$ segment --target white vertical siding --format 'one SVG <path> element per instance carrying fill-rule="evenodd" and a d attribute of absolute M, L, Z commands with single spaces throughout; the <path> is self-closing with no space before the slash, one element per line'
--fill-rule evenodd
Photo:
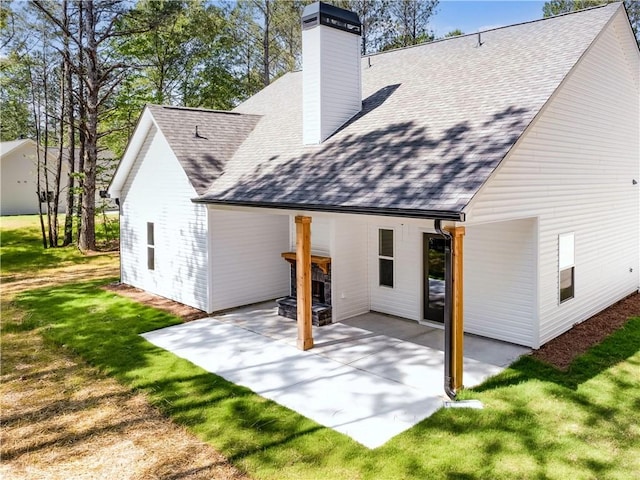
<path fill-rule="evenodd" d="M 494 223 L 467 227 L 464 239 L 464 329 L 468 332 L 527 346 L 535 346 L 537 335 L 533 332 L 536 321 L 536 287 L 537 283 L 536 266 L 536 252 L 537 232 L 535 219 L 520 220 Z"/>
<path fill-rule="evenodd" d="M 537 121 L 473 202 L 467 218 L 472 222 L 539 216 L 539 340 L 543 344 L 628 294 L 638 289 L 640 264 L 638 247 L 640 240 L 639 186 L 631 183 L 640 175 L 640 115 L 638 81 L 640 69 L 638 54 L 630 39 L 626 20 L 621 12 L 597 40 L 552 99 Z M 559 305 L 558 278 L 558 234 L 575 232 L 575 297 Z"/>
<path fill-rule="evenodd" d="M 211 310 L 215 311 L 235 307 L 288 295 L 290 279 L 289 264 L 281 257 L 281 253 L 286 251 L 289 241 L 289 215 L 275 215 L 234 211 L 222 211 L 210 209 L 209 214 L 209 222 L 211 254 L 212 302 Z"/>
<path fill-rule="evenodd" d="M 303 56 L 303 140 L 305 144 L 321 143 L 361 109 L 361 75 L 360 52 L 360 36 L 325 26 L 320 25 L 302 32 Z"/>
<path fill-rule="evenodd" d="M 398 316 L 413 320 L 420 321 L 422 316 L 422 244 L 423 232 L 432 227 L 430 222 L 426 224 L 424 229 L 414 224 L 402 223 L 397 219 L 391 219 L 378 223 L 369 223 L 369 273 L 371 310 Z M 378 252 L 378 228 L 394 229 L 394 288 L 379 285 Z"/>
<path fill-rule="evenodd" d="M 207 223 L 206 207 L 190 202 L 196 193 L 163 136 L 155 128 L 151 128 L 125 183 L 121 196 L 121 274 L 123 282 L 203 310 L 208 310 L 207 243 Z M 154 222 L 155 250 L 155 270 L 147 270 L 147 222 Z"/>
<path fill-rule="evenodd" d="M 332 266 L 332 290 L 333 322 L 340 321 L 370 311 L 368 269 L 368 251 L 367 247 L 368 227 L 364 219 L 357 220 L 350 217 L 341 216 L 335 218 L 333 242 L 331 250 Z"/>

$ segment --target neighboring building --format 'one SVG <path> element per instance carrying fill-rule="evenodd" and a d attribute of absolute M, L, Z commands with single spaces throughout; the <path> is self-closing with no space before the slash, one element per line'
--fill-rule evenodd
<path fill-rule="evenodd" d="M 43 202 L 43 211 L 46 211 L 46 198 L 53 195 L 54 175 L 52 168 L 57 162 L 57 156 L 49 149 L 47 153 L 47 162 L 50 166 L 48 178 L 49 182 L 49 193 L 46 192 L 45 184 L 44 167 L 42 171 L 40 193 L 37 186 L 38 147 L 35 141 L 28 139 L 19 139 L 14 141 L 0 142 L 1 171 L 0 170 L 1 183 L 0 215 L 12 215 L 35 214 L 39 212 L 39 201 Z M 45 150 L 40 146 L 41 161 L 44 165 Z M 63 202 L 61 202 L 61 212 L 65 211 Z"/>
<path fill-rule="evenodd" d="M 1 188 L 0 215 L 22 215 L 39 213 L 38 201 L 42 201 L 42 210 L 46 213 L 46 197 L 53 198 L 54 181 L 58 158 L 58 147 L 47 148 L 47 165 L 49 188 L 47 193 L 44 173 L 45 169 L 41 168 L 40 193 L 37 187 L 37 167 L 38 163 L 37 144 L 33 139 L 19 139 L 14 141 L 0 142 L 1 174 Z M 104 206 L 106 210 L 114 210 L 118 207 L 113 200 L 100 198 L 100 190 L 106 191 L 112 178 L 118 162 L 114 154 L 106 149 L 99 153 L 98 164 L 98 173 L 96 183 L 96 206 Z M 61 170 L 61 182 L 59 206 L 59 213 L 66 213 L 66 199 L 68 184 L 68 149 L 64 149 L 63 154 L 63 160 Z M 40 146 L 41 164 L 44 165 L 44 148 Z"/>
<path fill-rule="evenodd" d="M 285 75 L 229 113 L 152 105 L 145 108 L 109 190 L 121 203 L 121 281 L 210 312 L 288 295 L 292 287 L 290 265 L 280 254 L 295 249 L 294 216 L 311 217 L 315 302 L 329 307 L 331 321 L 339 321 L 372 310 L 435 325 L 443 319 L 446 238 L 438 233 L 439 224 L 464 237 L 464 259 L 459 274 L 464 276 L 464 329 L 469 332 L 536 348 L 639 288 L 640 251 L 640 54 L 624 8 L 620 3 L 360 58 L 358 18 L 321 3 L 304 10 L 303 71 Z"/>

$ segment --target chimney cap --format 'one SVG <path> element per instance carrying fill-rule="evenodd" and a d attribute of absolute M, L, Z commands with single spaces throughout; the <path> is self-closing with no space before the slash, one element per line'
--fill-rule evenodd
<path fill-rule="evenodd" d="M 361 36 L 361 23 L 357 13 L 322 2 L 317 2 L 312 4 L 305 6 L 302 15 L 302 26 L 303 30 L 309 29 L 319 25 L 323 25 L 341 30 Z"/>

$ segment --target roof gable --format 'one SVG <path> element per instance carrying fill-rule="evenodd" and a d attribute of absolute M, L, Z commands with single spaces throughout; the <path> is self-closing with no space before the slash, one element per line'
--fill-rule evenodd
<path fill-rule="evenodd" d="M 8 155 L 15 150 L 19 149 L 28 144 L 32 144 L 34 148 L 37 144 L 31 139 L 16 139 L 18 140 L 6 141 L 0 142 L 0 155 L 4 156 Z"/>
<path fill-rule="evenodd" d="M 237 112 L 259 114 L 263 117 L 227 164 L 224 175 L 217 177 L 200 201 L 246 205 L 318 209 L 349 209 L 353 211 L 404 212 L 413 216 L 420 212 L 460 213 L 502 160 L 622 4 L 612 4 L 581 12 L 483 32 L 478 46 L 478 35 L 469 35 L 372 56 L 362 63 L 363 110 L 321 145 L 302 145 L 302 89 L 300 72 L 286 75 L 238 107 Z"/>
<path fill-rule="evenodd" d="M 140 118 L 123 157 L 117 169 L 109 191 L 112 196 L 119 196 L 121 189 L 151 126 L 155 125 L 166 140 L 197 194 L 202 194 L 223 171 L 226 164 L 259 120 L 260 116 L 228 112 L 180 107 L 152 105 L 147 105 Z"/>
<path fill-rule="evenodd" d="M 168 143 L 179 161 L 196 192 L 202 194 L 223 171 L 226 163 L 258 122 L 260 116 L 228 112 L 178 107 L 149 105 L 148 108 L 152 114 L 156 124 L 165 137 Z"/>

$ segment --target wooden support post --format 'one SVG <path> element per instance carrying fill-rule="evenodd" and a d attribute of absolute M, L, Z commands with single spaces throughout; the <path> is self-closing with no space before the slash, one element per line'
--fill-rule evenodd
<path fill-rule="evenodd" d="M 451 372 L 453 387 L 456 391 L 463 387 L 463 345 L 464 347 L 463 326 L 463 240 L 465 232 L 465 227 L 453 227 L 447 229 L 452 236 L 452 272 L 453 276 L 452 301 L 452 326 L 453 346 L 451 354 L 453 361 L 453 367 Z"/>
<path fill-rule="evenodd" d="M 307 350 L 313 348 L 312 325 L 312 303 L 311 280 L 311 217 L 303 216 L 295 216 L 296 232 L 296 240 L 297 304 L 297 347 L 302 350 Z"/>

